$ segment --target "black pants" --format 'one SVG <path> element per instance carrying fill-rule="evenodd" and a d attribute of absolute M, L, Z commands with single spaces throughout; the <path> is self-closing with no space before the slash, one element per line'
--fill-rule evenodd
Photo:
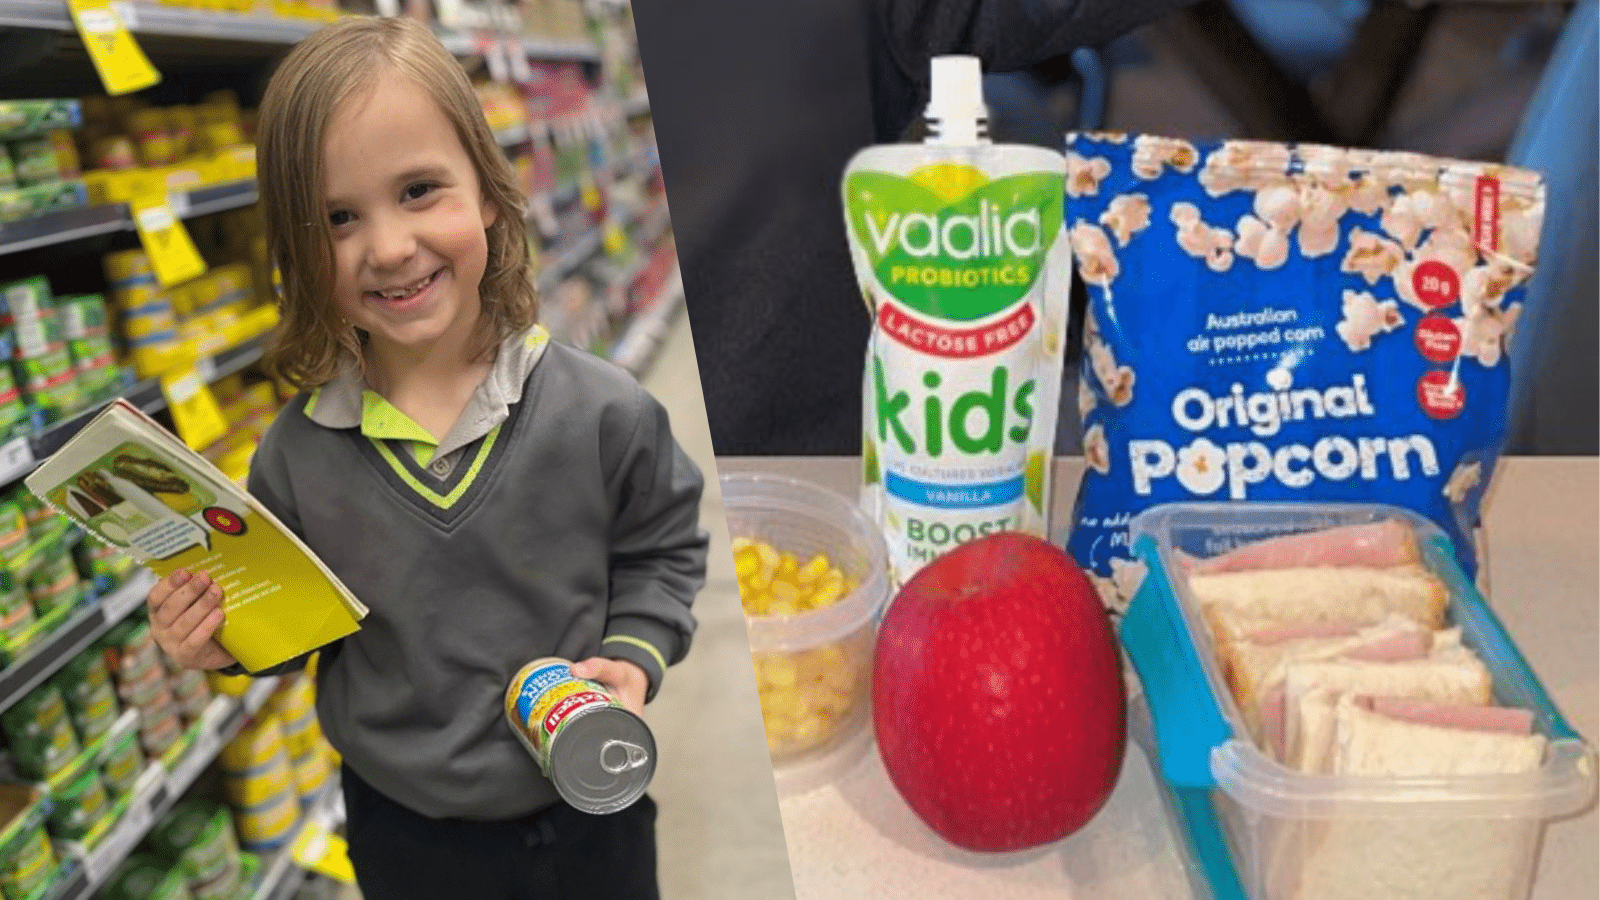
<path fill-rule="evenodd" d="M 365 900 L 658 900 L 654 825 L 657 808 L 648 795 L 624 811 L 608 815 L 590 815 L 563 803 L 521 819 L 490 822 L 425 817 L 389 799 L 345 767 L 342 774 L 350 858 Z"/>

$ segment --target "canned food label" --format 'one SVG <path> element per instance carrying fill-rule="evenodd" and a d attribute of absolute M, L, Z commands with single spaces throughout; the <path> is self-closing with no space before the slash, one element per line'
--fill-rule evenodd
<path fill-rule="evenodd" d="M 564 663 L 552 663 L 536 668 L 520 679 L 522 683 L 516 701 L 516 709 L 520 719 L 525 722 L 530 720 L 531 707 L 544 692 L 561 683 L 572 679 L 569 666 Z"/>
<path fill-rule="evenodd" d="M 570 695 L 560 701 L 543 720 L 542 729 L 549 742 L 558 733 L 563 723 L 573 714 L 583 709 L 598 706 L 609 706 L 614 704 L 608 696 L 592 691 L 584 691 Z"/>
<path fill-rule="evenodd" d="M 572 677 L 568 662 L 557 660 L 538 660 L 526 667 L 512 682 L 513 690 L 508 692 L 508 710 L 514 729 L 546 775 L 550 775 L 551 750 L 565 725 L 580 712 L 595 708 L 612 707 L 625 708 L 598 683 Z"/>

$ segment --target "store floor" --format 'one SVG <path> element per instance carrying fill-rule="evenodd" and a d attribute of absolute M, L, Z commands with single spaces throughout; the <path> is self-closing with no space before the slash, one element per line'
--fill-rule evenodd
<path fill-rule="evenodd" d="M 701 518 L 712 538 L 707 585 L 695 604 L 699 625 L 687 660 L 671 669 L 658 697 L 647 709 L 647 719 L 658 741 L 660 764 L 650 792 L 659 805 L 658 833 L 659 875 L 663 900 L 793 900 L 793 889 L 768 757 L 760 724 L 744 622 L 739 605 L 688 319 L 680 310 L 641 382 L 669 409 L 675 435 L 706 475 L 707 485 Z M 361 900 L 360 892 L 350 887 L 340 900 Z"/>

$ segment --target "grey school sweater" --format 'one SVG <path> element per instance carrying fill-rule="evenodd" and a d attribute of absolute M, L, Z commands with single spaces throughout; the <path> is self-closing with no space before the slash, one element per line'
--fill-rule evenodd
<path fill-rule="evenodd" d="M 503 698 L 508 682 L 524 662 L 550 655 L 576 660 L 597 654 L 636 662 L 648 673 L 653 697 L 666 666 L 683 658 L 695 625 L 689 606 L 704 580 L 706 537 L 697 520 L 703 478 L 671 437 L 666 411 L 623 371 L 584 352 L 520 336 L 511 338 L 458 426 L 488 433 L 451 450 L 453 431 L 430 466 L 421 466 L 401 440 L 375 440 L 362 434 L 359 381 L 348 378 L 288 403 L 265 435 L 251 468 L 249 490 L 308 544 L 371 611 L 358 632 L 325 651 L 318 672 L 318 715 L 327 737 L 359 775 L 386 795 L 426 816 L 511 819 L 550 805 L 558 796 L 505 721 Z"/>

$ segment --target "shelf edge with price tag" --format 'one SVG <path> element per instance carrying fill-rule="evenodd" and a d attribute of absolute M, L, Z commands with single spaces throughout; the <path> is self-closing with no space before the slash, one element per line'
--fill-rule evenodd
<path fill-rule="evenodd" d="M 171 287 L 205 274 L 207 267 L 182 221 L 170 206 L 167 194 L 153 194 L 136 195 L 131 204 L 133 219 L 143 247 L 150 259 L 158 280 L 163 287 Z"/>
<path fill-rule="evenodd" d="M 113 624 L 121 621 L 144 603 L 149 590 L 154 584 L 154 575 L 143 569 L 139 574 L 101 599 L 103 612 L 108 622 Z"/>
<path fill-rule="evenodd" d="M 0 476 L 13 478 L 31 469 L 35 461 L 31 446 L 26 437 L 18 437 L 0 446 Z"/>
<path fill-rule="evenodd" d="M 223 730 L 230 714 L 236 709 L 236 704 L 227 698 L 219 696 L 214 697 L 198 719 L 196 736 L 182 758 L 173 768 L 171 779 L 172 783 L 186 789 L 212 761 L 221 749 Z"/>
<path fill-rule="evenodd" d="M 68 5 L 75 27 L 108 94 L 114 96 L 132 93 L 159 84 L 161 77 L 130 32 L 121 14 L 109 0 L 68 0 Z"/>
<path fill-rule="evenodd" d="M 177 433 L 192 450 L 201 450 L 227 434 L 227 423 L 218 403 L 201 372 L 201 364 L 175 370 L 160 377 L 161 388 L 172 414 Z M 210 365 L 210 371 L 214 373 L 215 369 L 209 357 L 205 362 Z"/>
<path fill-rule="evenodd" d="M 592 171 L 585 171 L 579 178 L 579 186 L 580 200 L 584 209 L 591 212 L 599 212 L 603 205 L 603 198 Z"/>
<path fill-rule="evenodd" d="M 302 826 L 290 849 L 293 861 L 302 868 L 347 885 L 355 884 L 355 876 L 348 855 L 348 846 L 344 838 L 333 831 L 325 817 L 319 816 L 310 819 Z"/>
<path fill-rule="evenodd" d="M 158 762 L 152 762 L 140 776 L 133 792 L 133 799 L 128 808 L 100 845 L 88 854 L 83 864 L 90 883 L 97 885 L 103 884 L 117 867 L 131 852 L 153 825 L 155 809 L 166 799 L 166 769 Z"/>

